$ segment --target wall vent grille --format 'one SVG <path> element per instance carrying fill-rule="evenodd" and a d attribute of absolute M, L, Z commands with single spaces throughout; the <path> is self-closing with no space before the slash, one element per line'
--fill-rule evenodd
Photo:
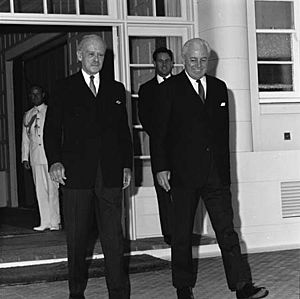
<path fill-rule="evenodd" d="M 290 182 L 281 182 L 281 192 L 282 212 L 282 218 L 300 217 L 300 181 L 292 181 Z"/>

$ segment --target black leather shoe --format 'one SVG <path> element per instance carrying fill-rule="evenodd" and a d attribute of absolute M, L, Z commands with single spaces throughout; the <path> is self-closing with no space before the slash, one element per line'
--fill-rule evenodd
<path fill-rule="evenodd" d="M 185 288 L 183 288 L 178 289 L 177 287 L 177 295 L 178 299 L 194 299 L 193 292 L 191 287 L 183 287 Z"/>
<path fill-rule="evenodd" d="M 252 283 L 248 283 L 241 289 L 236 291 L 236 298 L 239 299 L 255 299 L 264 298 L 268 296 L 269 292 L 265 287 L 255 287 Z"/>

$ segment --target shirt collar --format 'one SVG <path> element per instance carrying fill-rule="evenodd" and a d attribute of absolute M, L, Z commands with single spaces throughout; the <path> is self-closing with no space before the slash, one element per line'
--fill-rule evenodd
<path fill-rule="evenodd" d="M 196 81 L 198 80 L 193 79 L 185 70 L 185 72 L 187 76 L 191 82 L 192 84 L 197 83 Z M 200 77 L 201 84 L 206 86 L 206 75 L 205 75 L 201 78 Z"/>
<path fill-rule="evenodd" d="M 85 79 L 86 79 L 90 80 L 90 76 L 92 75 L 90 75 L 82 69 L 81 70 L 83 75 Z M 98 79 L 99 81 L 100 77 L 99 72 L 95 74 L 93 74 L 94 78 L 94 80 Z"/>
<path fill-rule="evenodd" d="M 47 105 L 44 103 L 41 104 L 37 106 L 34 106 L 34 109 L 38 111 L 40 111 Z"/>
<path fill-rule="evenodd" d="M 198 85 L 197 80 L 193 79 L 185 70 L 185 72 L 193 87 L 198 94 Z M 206 98 L 207 90 L 207 79 L 205 74 L 202 78 L 200 78 L 201 83 L 203 87 L 205 96 Z"/>
<path fill-rule="evenodd" d="M 161 83 L 166 79 L 170 78 L 171 76 L 171 74 L 170 74 L 165 77 L 163 77 L 157 74 L 156 77 L 159 84 Z"/>

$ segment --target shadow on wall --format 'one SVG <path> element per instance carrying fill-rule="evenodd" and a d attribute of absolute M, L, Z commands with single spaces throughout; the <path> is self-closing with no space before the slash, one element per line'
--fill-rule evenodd
<path fill-rule="evenodd" d="M 234 222 L 235 228 L 240 237 L 240 241 L 243 252 L 247 252 L 247 248 L 245 243 L 243 240 L 241 233 L 241 228 L 242 224 L 240 216 L 239 207 L 239 196 L 237 171 L 236 166 L 237 168 L 237 163 L 235 151 L 237 147 L 237 137 L 236 114 L 236 100 L 233 91 L 228 88 L 229 113 L 230 129 L 230 137 L 229 135 L 230 140 L 231 166 L 231 179 L 232 183 L 231 188 L 232 198 L 232 202 L 234 217 Z M 217 52 L 216 53 L 212 48 L 209 62 L 208 74 L 212 76 L 217 76 L 217 70 L 219 59 Z"/>

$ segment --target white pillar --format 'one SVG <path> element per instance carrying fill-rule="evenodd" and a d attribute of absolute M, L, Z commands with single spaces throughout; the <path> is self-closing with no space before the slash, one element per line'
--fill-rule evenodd
<path fill-rule="evenodd" d="M 251 120 L 251 106 L 250 95 L 248 50 L 247 27 L 246 0 L 199 0 L 198 5 L 199 33 L 199 37 L 208 41 L 213 51 L 211 57 L 209 73 L 218 77 L 226 82 L 229 91 L 230 109 L 230 147 L 232 152 L 249 152 L 253 151 Z"/>

